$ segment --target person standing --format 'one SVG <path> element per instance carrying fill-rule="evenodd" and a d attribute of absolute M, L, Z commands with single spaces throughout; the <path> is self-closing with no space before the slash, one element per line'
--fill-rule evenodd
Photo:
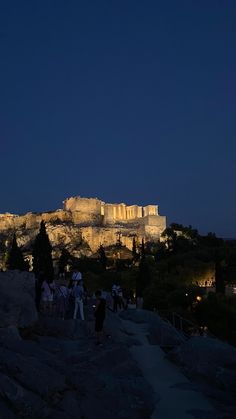
<path fill-rule="evenodd" d="M 44 314 L 52 315 L 53 308 L 53 304 L 55 287 L 55 282 L 53 281 L 48 280 L 44 280 L 42 284 L 41 291 L 42 291 L 41 295 L 42 299 L 43 307 Z"/>
<path fill-rule="evenodd" d="M 56 313 L 56 317 L 58 317 L 64 319 L 65 317 L 66 310 L 69 296 L 69 291 L 64 282 L 60 282 L 56 284 L 55 293 Z"/>
<path fill-rule="evenodd" d="M 72 275 L 72 281 L 80 281 L 82 280 L 82 276 L 81 272 L 77 269 L 76 268 Z"/>
<path fill-rule="evenodd" d="M 37 311 L 40 312 L 40 306 L 42 291 L 42 285 L 44 281 L 44 275 L 43 271 L 41 271 L 36 275 L 35 284 L 35 302 Z"/>
<path fill-rule="evenodd" d="M 71 293 L 75 300 L 75 304 L 73 318 L 76 319 L 77 317 L 78 308 L 79 308 L 80 316 L 81 320 L 84 320 L 84 314 L 83 301 L 84 291 L 81 279 L 80 281 L 76 281 Z"/>
<path fill-rule="evenodd" d="M 116 284 L 114 283 L 112 286 L 112 290 L 111 294 L 113 299 L 113 312 L 117 312 L 118 300 L 118 288 Z"/>
<path fill-rule="evenodd" d="M 106 300 L 103 298 L 102 293 L 99 289 L 95 293 L 96 301 L 96 305 L 94 310 L 95 322 L 95 331 L 97 339 L 96 345 L 102 345 L 102 340 L 103 324 L 105 319 L 106 309 Z"/>
<path fill-rule="evenodd" d="M 117 286 L 118 301 L 118 305 L 120 310 L 123 309 L 124 309 L 123 291 L 120 285 Z"/>

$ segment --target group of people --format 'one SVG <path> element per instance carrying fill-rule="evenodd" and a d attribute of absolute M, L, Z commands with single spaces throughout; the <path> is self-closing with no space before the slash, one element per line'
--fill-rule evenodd
<path fill-rule="evenodd" d="M 127 291 L 122 289 L 122 288 L 119 284 L 115 283 L 112 285 L 111 294 L 113 301 L 113 312 L 117 312 L 119 308 L 119 310 L 123 309 L 127 309 L 128 307 L 129 302 L 132 302 L 133 298 L 133 293 L 131 290 L 128 294 Z"/>
<path fill-rule="evenodd" d="M 45 279 L 42 272 L 37 276 L 35 293 L 36 299 L 36 307 L 38 311 L 50 316 L 55 316 L 62 319 L 69 318 L 78 319 L 78 311 L 81 320 L 85 321 L 84 310 L 84 304 L 87 304 L 87 297 L 88 297 L 86 288 L 83 283 L 81 271 L 75 270 L 72 275 L 70 282 L 61 277 L 58 281 Z M 97 337 L 97 343 L 101 345 L 101 341 L 104 319 L 105 321 L 106 305 L 106 300 L 100 290 L 97 290 L 95 294 L 96 303 L 93 307 L 95 322 L 95 330 Z"/>

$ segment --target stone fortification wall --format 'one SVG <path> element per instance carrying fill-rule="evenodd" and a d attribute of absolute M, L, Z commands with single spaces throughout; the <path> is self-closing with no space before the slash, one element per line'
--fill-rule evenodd
<path fill-rule="evenodd" d="M 63 208 L 65 211 L 69 211 L 73 212 L 74 211 L 78 211 L 82 213 L 84 213 L 96 215 L 101 215 L 101 213 L 102 201 L 97 199 L 98 198 L 86 198 L 76 197 L 72 197 L 67 199 L 62 203 L 64 204 Z"/>
<path fill-rule="evenodd" d="M 149 239 L 150 241 L 159 239 L 162 233 L 166 228 L 166 217 L 164 216 L 160 216 L 150 215 L 143 218 L 144 224 L 144 234 L 148 241 Z"/>
<path fill-rule="evenodd" d="M 81 230 L 82 234 L 82 238 L 88 243 L 92 251 L 92 252 L 96 252 L 101 244 L 105 247 L 117 244 L 118 237 L 120 237 L 121 243 L 125 246 L 130 250 L 132 250 L 133 243 L 133 239 L 134 235 L 137 239 L 137 242 L 141 244 L 142 238 L 145 240 L 145 228 L 143 227 L 131 229 L 123 227 L 122 230 L 118 227 L 113 226 L 101 228 L 97 227 L 90 226 L 88 227 L 82 227 Z"/>
<path fill-rule="evenodd" d="M 94 214 L 88 214 L 84 212 L 79 211 L 75 211 L 71 213 L 71 219 L 73 223 L 79 226 L 80 225 L 102 225 L 103 221 L 103 217 L 99 214 L 100 215 Z"/>
<path fill-rule="evenodd" d="M 164 229 L 166 228 L 166 218 L 165 216 L 153 215 L 148 215 L 144 217 L 143 217 L 141 221 L 145 226 L 149 225 L 150 226 L 157 226 Z"/>
<path fill-rule="evenodd" d="M 31 229 L 38 228 L 42 220 L 46 222 L 67 222 L 72 221 L 71 213 L 61 210 L 57 210 L 59 211 L 40 213 L 28 213 L 20 216 L 12 214 L 0 214 L 0 230 L 16 229 Z"/>

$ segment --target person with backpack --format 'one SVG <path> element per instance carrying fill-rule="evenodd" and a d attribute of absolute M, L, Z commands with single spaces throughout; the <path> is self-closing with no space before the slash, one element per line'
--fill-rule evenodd
<path fill-rule="evenodd" d="M 80 316 L 81 320 L 84 320 L 84 312 L 83 303 L 84 291 L 81 279 L 80 281 L 76 281 L 75 284 L 72 289 L 71 294 L 73 296 L 75 300 L 74 305 L 75 303 L 74 310 L 73 319 L 76 319 L 77 317 L 78 308 L 79 308 Z"/>

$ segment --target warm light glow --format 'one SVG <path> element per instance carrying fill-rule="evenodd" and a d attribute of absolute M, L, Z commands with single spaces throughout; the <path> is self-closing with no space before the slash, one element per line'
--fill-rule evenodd
<path fill-rule="evenodd" d="M 196 297 L 197 301 L 201 301 L 202 299 L 202 297 L 200 296 L 198 296 Z"/>

